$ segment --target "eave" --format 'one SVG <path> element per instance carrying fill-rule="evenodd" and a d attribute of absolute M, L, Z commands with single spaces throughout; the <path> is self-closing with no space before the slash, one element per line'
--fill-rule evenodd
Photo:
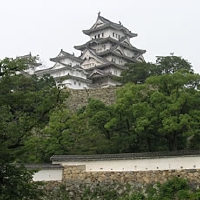
<path fill-rule="evenodd" d="M 84 62 L 83 61 L 83 60 L 79 58 L 74 56 L 73 57 L 71 56 L 66 55 L 62 56 L 53 58 L 50 58 L 50 61 L 55 62 L 59 62 L 66 58 L 68 58 L 72 60 L 74 60 L 80 63 Z"/>
<path fill-rule="evenodd" d="M 154 152 L 136 153 L 131 153 L 113 154 L 105 154 L 87 155 L 54 155 L 49 159 L 53 162 L 73 162 L 92 161 L 96 161 L 115 160 L 126 160 L 145 159 L 162 158 L 175 157 L 179 156 L 177 157 L 191 156 L 191 157 L 195 156 L 200 155 L 200 151 L 196 150 L 198 151 L 186 151 L 158 152 Z"/>
<path fill-rule="evenodd" d="M 87 35 L 91 35 L 89 34 L 94 33 L 98 31 L 103 30 L 107 28 L 111 28 L 115 30 L 120 30 L 122 31 L 131 38 L 134 37 L 138 36 L 136 35 L 138 34 L 134 33 L 131 32 L 127 29 L 121 25 L 118 26 L 118 27 L 112 24 L 105 24 L 105 25 L 98 27 L 94 29 L 83 30 L 83 33 Z"/>
<path fill-rule="evenodd" d="M 54 62 L 58 62 L 66 58 L 69 58 L 70 59 L 81 63 L 83 60 L 78 57 L 77 57 L 74 55 L 64 51 L 64 50 L 61 49 L 61 50 L 57 57 L 51 58 L 50 57 L 50 61 Z"/>
<path fill-rule="evenodd" d="M 135 63 L 138 61 L 134 58 L 131 58 L 124 55 L 119 54 L 115 52 L 112 50 L 107 50 L 109 51 L 106 51 L 102 52 L 96 54 L 99 56 L 105 56 L 110 54 L 114 55 L 118 57 L 124 58 L 126 61 Z"/>
<path fill-rule="evenodd" d="M 87 71 L 91 71 L 97 69 L 102 69 L 106 68 L 110 66 L 111 68 L 113 66 L 119 69 L 124 70 L 126 69 L 126 67 L 121 65 L 119 65 L 115 63 L 111 62 L 107 62 L 107 63 L 100 65 L 98 65 L 94 67 L 87 69 L 84 70 Z"/>
<path fill-rule="evenodd" d="M 110 37 L 106 37 L 108 38 L 99 38 L 91 40 L 82 45 L 80 45 L 74 46 L 75 49 L 83 51 L 86 48 L 93 48 L 89 46 L 91 45 L 89 44 L 93 43 L 102 44 L 108 42 L 110 42 L 116 45 L 117 46 L 121 46 L 130 50 L 133 50 L 138 52 L 142 54 L 143 54 L 147 51 L 145 50 L 139 49 L 131 45 L 128 45 L 124 43 L 123 44 L 124 38 L 121 40 L 117 40 Z"/>
<path fill-rule="evenodd" d="M 93 83 L 92 82 L 92 81 L 88 79 L 84 79 L 80 77 L 69 75 L 64 75 L 66 76 L 55 77 L 55 80 L 63 80 L 70 79 L 75 80 L 89 84 Z"/>

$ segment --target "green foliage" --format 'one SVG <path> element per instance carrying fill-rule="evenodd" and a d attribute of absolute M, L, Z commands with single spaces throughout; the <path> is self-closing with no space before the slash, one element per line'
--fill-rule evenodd
<path fill-rule="evenodd" d="M 198 198 L 198 190 L 194 190 L 193 188 L 190 188 L 187 180 L 180 178 L 175 177 L 162 184 L 157 184 L 157 185 L 156 189 L 152 187 L 150 187 L 147 191 L 147 198 L 145 199 L 152 200 L 187 200 L 185 199 L 189 200 L 189 199 L 193 200 Z"/>
<path fill-rule="evenodd" d="M 176 56 L 168 56 L 164 57 L 160 56 L 162 57 L 157 57 L 157 59 L 156 63 L 157 67 L 155 71 L 155 74 L 159 75 L 164 74 L 170 74 L 174 73 L 179 70 L 181 69 L 185 70 L 189 72 L 193 72 L 191 64 L 186 60 L 180 57 Z"/>
<path fill-rule="evenodd" d="M 40 183 L 36 183 L 32 182 L 32 176 L 33 172 L 27 170 L 25 167 L 21 166 L 17 166 L 12 164 L 8 164 L 4 162 L 1 161 L 0 164 L 0 200 L 8 200 L 12 199 L 15 200 L 29 200 L 42 199 L 43 194 L 42 190 L 38 190 L 39 184 Z"/>
<path fill-rule="evenodd" d="M 126 83 L 131 82 L 136 84 L 140 84 L 145 82 L 146 78 L 147 78 L 151 75 L 151 71 L 155 68 L 155 65 L 150 63 L 141 62 L 137 63 L 129 63 L 125 65 L 128 68 L 121 73 L 121 78 L 119 78 L 119 82 L 120 81 L 125 84 Z"/>
<path fill-rule="evenodd" d="M 200 112 L 199 103 L 199 90 L 197 90 L 200 82 L 200 76 L 197 74 L 193 74 L 184 70 L 176 71 L 174 73 L 164 74 L 157 76 L 152 76 L 147 79 L 145 84 L 139 85 L 130 84 L 130 83 L 119 89 L 117 99 L 116 105 L 117 110 L 115 116 L 115 120 L 111 119 L 115 124 L 115 127 L 122 127 L 123 131 L 126 130 L 132 138 L 132 146 L 136 146 L 129 149 L 129 151 L 147 151 L 176 150 L 185 149 L 187 146 L 187 138 L 191 136 L 199 133 L 199 116 Z M 116 117 L 119 112 L 119 120 L 116 120 Z"/>
<path fill-rule="evenodd" d="M 116 153 L 154 151 L 159 151 L 191 149 L 199 149 L 200 134 L 199 130 L 200 114 L 200 74 L 194 74 L 189 63 L 183 59 L 178 57 L 164 57 L 158 59 L 157 64 L 142 63 L 135 65 L 130 65 L 128 71 L 124 75 L 124 82 L 130 82 L 117 90 L 117 99 L 115 104 L 108 106 L 99 100 L 91 99 L 85 107 L 76 112 L 72 113 L 63 102 L 68 94 L 63 92 L 56 87 L 54 78 L 46 76 L 40 79 L 34 76 L 24 76 L 20 71 L 27 68 L 28 63 L 32 61 L 6 59 L 0 62 L 0 159 L 1 168 L 6 173 L 1 176 L 5 183 L 5 177 L 9 174 L 10 180 L 16 178 L 16 182 L 17 187 L 23 187 L 27 186 L 24 191 L 29 190 L 34 190 L 35 186 L 31 185 L 31 174 L 24 169 L 19 168 L 15 169 L 15 165 L 8 165 L 5 163 L 24 162 L 50 162 L 49 158 L 55 154 L 85 154 Z M 165 193 L 173 192 L 176 189 L 176 197 L 180 199 L 187 195 L 190 199 L 192 192 L 184 187 L 184 182 L 177 182 L 173 188 L 166 186 L 158 186 L 158 192 L 153 187 L 149 193 L 149 198 L 154 199 L 168 199 L 173 198 Z M 95 193 L 104 193 L 105 198 L 109 199 L 117 194 L 110 192 L 99 190 Z M 131 196 L 127 196 L 126 199 L 144 199 L 144 196 L 139 193 L 135 193 Z M 2 185 L 4 195 L 8 195 L 6 191 L 10 190 L 10 184 Z M 11 172 L 19 170 L 19 174 L 15 177 Z M 28 179 L 23 179 L 20 173 L 26 177 Z M 5 165 L 9 171 L 5 171 Z M 183 189 L 175 188 L 179 186 Z M 68 198 L 66 195 L 62 198 Z M 64 192 L 64 188 L 60 194 Z M 162 194 L 162 198 L 158 196 Z"/>
<path fill-rule="evenodd" d="M 71 199 L 69 193 L 66 189 L 66 186 L 63 184 L 61 184 L 58 188 L 54 188 L 54 189 L 50 191 L 46 191 L 45 196 L 44 194 L 43 200 L 69 200 Z"/>
<path fill-rule="evenodd" d="M 98 199 L 107 200 L 163 200 L 195 200 L 199 199 L 200 195 L 199 189 L 193 188 L 189 182 L 185 179 L 176 177 L 173 177 L 163 183 L 159 183 L 152 185 L 144 185 L 144 187 L 133 191 L 132 187 L 128 185 L 122 185 L 114 183 L 112 184 L 106 183 L 94 185 L 89 185 L 85 183 L 67 187 L 64 183 L 59 186 L 57 186 L 52 190 L 48 190 L 45 195 L 44 200 L 47 199 L 51 200 L 56 199 L 60 200 L 69 199 L 80 199 L 87 200 L 89 199 L 94 200 Z"/>
<path fill-rule="evenodd" d="M 20 58 L 18 59 L 6 58 L 2 60 L 0 60 L 0 77 L 10 76 L 11 75 L 15 75 L 21 71 L 27 69 L 29 65 L 33 64 L 35 61 L 35 57 L 31 57 L 27 58 Z"/>
<path fill-rule="evenodd" d="M 82 197 L 83 200 L 88 200 L 88 199 L 92 200 L 96 200 L 97 198 L 107 200 L 114 200 L 118 199 L 118 194 L 116 190 L 111 190 L 104 187 L 98 186 L 92 189 L 90 188 L 86 188 Z"/>
<path fill-rule="evenodd" d="M 120 198 L 120 200 L 145 200 L 145 196 L 142 194 L 138 192 L 135 192 L 130 195 L 126 195 L 125 197 Z"/>
<path fill-rule="evenodd" d="M 135 84 L 130 82 L 117 90 L 117 99 L 115 104 L 108 106 L 98 100 L 90 99 L 87 106 L 75 113 L 71 113 L 64 105 L 55 110 L 51 113 L 49 125 L 40 132 L 44 136 L 40 142 L 40 148 L 34 150 L 37 157 L 42 157 L 44 162 L 47 162 L 49 157 L 54 154 L 85 154 L 108 153 L 143 152 L 150 151 L 167 151 L 180 150 L 189 148 L 194 149 L 200 148 L 196 139 L 199 135 L 200 107 L 200 93 L 198 89 L 200 81 L 200 75 L 192 73 L 191 65 L 182 58 L 174 57 L 165 57 L 159 58 L 156 64 L 142 63 L 137 63 L 137 68 L 151 71 L 148 78 L 146 77 L 143 83 Z M 134 66 L 130 65 L 130 70 L 134 71 Z M 131 73 L 126 75 L 134 78 Z M 33 144 L 32 139 L 27 145 Z"/>
<path fill-rule="evenodd" d="M 107 118 L 103 118 L 104 113 L 106 114 L 105 110 L 107 109 L 105 105 L 102 102 L 94 100 L 91 100 L 85 110 L 76 113 L 72 113 L 67 109 L 63 105 L 63 107 L 55 110 L 51 115 L 49 124 L 43 131 L 45 151 L 45 157 L 48 158 L 54 154 L 91 154 L 107 152 L 104 148 L 110 148 L 107 140 L 108 134 L 103 126 L 104 121 Z"/>
<path fill-rule="evenodd" d="M 27 68 L 34 60 L 34 58 L 26 59 L 15 59 L 15 60 L 6 58 L 6 59 L 0 61 L 0 140 L 0 173 L 1 199 L 40 199 L 40 191 L 38 188 L 37 184 L 32 182 L 32 173 L 25 168 L 16 164 L 16 162 L 24 163 L 22 161 L 29 161 L 29 156 L 33 157 L 30 146 L 31 146 L 37 149 L 37 143 L 33 143 L 29 146 L 26 145 L 30 143 L 30 139 L 35 142 L 40 136 L 39 132 L 47 125 L 51 111 L 62 102 L 62 98 L 61 92 L 56 86 L 53 78 L 46 76 L 40 79 L 39 79 L 34 76 L 24 75 L 23 70 Z M 31 158 L 30 160 L 35 160 Z"/>
<path fill-rule="evenodd" d="M 157 59 L 156 64 L 150 63 L 141 62 L 137 63 L 129 63 L 125 65 L 128 68 L 121 73 L 121 77 L 119 79 L 123 84 L 131 82 L 137 84 L 145 83 L 145 81 L 148 77 L 158 75 L 168 74 L 172 74 L 179 70 L 184 70 L 188 72 L 193 73 L 192 67 L 190 63 L 184 59 L 180 57 L 174 56 L 168 56 L 164 57 L 157 57 Z"/>

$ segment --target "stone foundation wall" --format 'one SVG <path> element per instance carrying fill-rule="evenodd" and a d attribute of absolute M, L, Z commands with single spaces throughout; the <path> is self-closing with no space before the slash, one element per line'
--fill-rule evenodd
<path fill-rule="evenodd" d="M 108 105 L 115 103 L 116 97 L 116 93 L 117 87 L 108 87 L 110 88 L 106 88 L 88 89 L 78 90 L 66 89 L 69 93 L 70 94 L 66 101 L 67 105 L 70 109 L 75 111 L 75 110 L 79 109 L 84 106 L 86 106 L 90 98 L 100 100 L 103 102 Z"/>
<path fill-rule="evenodd" d="M 195 190 L 200 187 L 200 169 L 184 170 L 174 170 L 152 171 L 126 172 L 86 172 L 84 164 L 81 166 L 65 166 L 63 173 L 63 181 L 49 181 L 45 182 L 41 188 L 46 194 L 48 196 L 43 199 L 46 200 L 60 200 L 67 199 L 71 200 L 96 199 L 103 200 L 107 199 L 111 200 L 115 200 L 131 194 L 134 192 L 141 192 L 145 194 L 149 186 L 150 185 L 154 185 L 158 182 L 162 183 L 174 177 L 188 178 L 189 186 Z"/>
<path fill-rule="evenodd" d="M 87 183 L 119 183 L 121 184 L 128 183 L 131 185 L 138 184 L 154 184 L 158 182 L 162 183 L 173 177 L 177 177 L 186 178 L 192 182 L 198 184 L 199 186 L 200 182 L 200 169 L 195 169 L 173 170 L 168 170 L 144 171 L 130 172 L 132 171 L 126 172 L 86 172 L 85 170 L 85 166 L 83 165 L 79 165 L 81 166 L 64 166 L 63 177 L 63 181 L 76 181 L 80 182 L 81 181 Z"/>

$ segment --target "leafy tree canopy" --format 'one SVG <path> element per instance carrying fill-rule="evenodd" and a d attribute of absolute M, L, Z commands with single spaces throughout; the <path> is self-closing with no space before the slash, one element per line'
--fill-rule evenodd
<path fill-rule="evenodd" d="M 53 78 L 46 76 L 40 79 L 34 76 L 30 76 L 22 71 L 25 69 L 34 61 L 34 58 L 28 59 L 11 59 L 7 58 L 0 61 L 0 139 L 0 176 L 1 196 L 5 199 L 37 199 L 36 186 L 32 181 L 32 173 L 26 170 L 25 168 L 11 164 L 17 161 L 21 162 L 21 155 L 26 154 L 24 147 L 26 142 L 30 136 L 35 136 L 40 137 L 39 130 L 45 127 L 49 120 L 50 114 L 54 108 L 62 102 L 62 92 L 57 88 Z"/>
<path fill-rule="evenodd" d="M 168 56 L 164 57 L 160 56 L 161 57 L 157 57 L 156 64 L 143 62 L 131 63 L 126 64 L 127 69 L 125 70 L 121 73 L 121 77 L 119 79 L 122 83 L 126 83 L 131 82 L 137 84 L 139 84 L 144 83 L 147 78 L 151 76 L 166 74 L 170 74 L 174 73 L 178 70 L 184 70 L 193 73 L 192 67 L 190 63 L 186 60 L 180 57 L 176 56 Z"/>

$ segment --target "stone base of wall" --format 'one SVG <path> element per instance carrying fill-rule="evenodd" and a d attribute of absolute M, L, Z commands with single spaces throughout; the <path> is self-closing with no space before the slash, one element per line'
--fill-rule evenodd
<path fill-rule="evenodd" d="M 86 183 L 108 183 L 112 184 L 114 183 L 118 183 L 122 184 L 127 183 L 131 185 L 138 184 L 154 184 L 158 182 L 162 183 L 165 182 L 173 177 L 176 177 L 185 178 L 196 184 L 200 185 L 200 169 L 195 169 L 173 170 L 166 170 L 160 171 L 162 170 L 151 171 L 121 172 L 87 172 L 85 171 L 85 167 L 86 166 L 83 165 L 79 166 L 64 166 L 63 176 L 63 180 L 66 181 L 75 181 L 79 182 L 82 181 Z"/>
<path fill-rule="evenodd" d="M 88 104 L 89 99 L 93 99 L 100 100 L 106 104 L 106 105 L 110 105 L 116 102 L 116 93 L 117 87 L 110 87 L 108 88 L 104 88 L 90 89 L 76 90 L 70 89 L 66 89 L 67 92 L 69 92 L 69 96 L 66 101 L 66 103 L 70 110 L 75 111 L 79 109 Z"/>
<path fill-rule="evenodd" d="M 132 194 L 135 191 L 139 192 L 137 191 L 145 192 L 145 186 L 138 184 L 132 185 L 115 183 L 111 184 L 109 182 L 107 183 L 87 183 L 83 181 L 64 181 L 62 182 L 46 182 L 42 189 L 44 190 L 47 196 L 43 199 L 46 200 L 61 200 L 65 199 L 74 200 L 81 200 L 85 199 L 86 200 L 90 199 L 97 200 L 95 199 L 103 200 L 107 199 L 111 200 L 115 200 L 126 195 Z"/>
<path fill-rule="evenodd" d="M 139 192 L 145 194 L 147 190 L 151 184 L 144 183 L 140 183 L 136 181 L 131 182 L 127 183 L 125 182 L 121 183 L 117 182 L 107 179 L 107 181 L 105 182 L 92 182 L 92 180 L 87 179 L 89 180 L 79 180 L 73 181 L 67 180 L 60 182 L 46 182 L 42 189 L 46 192 L 46 196 L 43 200 L 64 200 L 62 199 L 71 200 L 77 200 L 90 199 L 97 200 L 95 199 L 104 200 L 114 200 L 119 199 L 126 196 L 130 196 L 131 194 L 135 192 Z M 191 188 L 196 189 L 200 187 L 195 178 L 195 182 L 189 181 L 189 186 L 190 184 Z M 168 176 L 167 179 L 171 179 Z M 123 178 L 122 180 L 119 180 L 122 182 Z"/>
<path fill-rule="evenodd" d="M 49 181 L 45 182 L 41 189 L 43 189 L 47 195 L 43 200 L 60 200 L 67 199 L 71 200 L 94 199 L 104 199 L 115 200 L 126 195 L 130 195 L 134 192 L 140 192 L 145 194 L 147 190 L 150 185 L 156 186 L 156 183 L 163 183 L 175 177 L 179 177 L 181 178 L 188 179 L 188 182 L 192 189 L 200 189 L 200 169 L 192 169 L 172 170 L 140 171 L 130 172 L 132 171 L 116 172 L 90 172 L 86 171 L 85 165 L 64 166 L 63 173 L 63 181 Z"/>

